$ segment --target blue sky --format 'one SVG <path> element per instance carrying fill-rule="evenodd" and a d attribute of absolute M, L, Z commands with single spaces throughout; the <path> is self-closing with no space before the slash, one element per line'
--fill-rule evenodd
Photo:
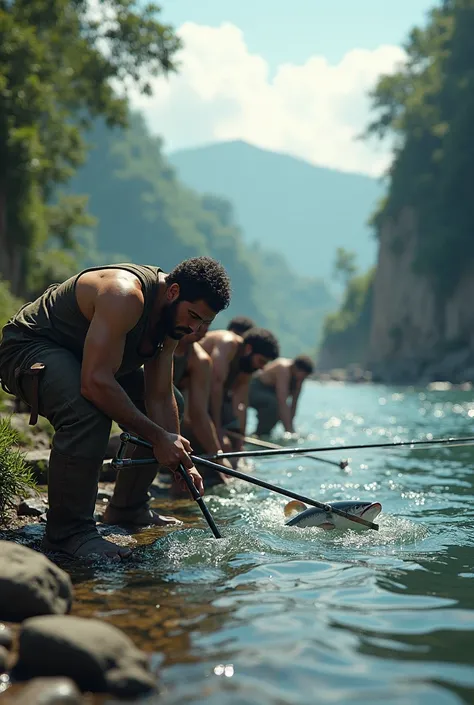
<path fill-rule="evenodd" d="M 269 62 L 273 71 L 282 62 L 302 63 L 315 52 L 322 54 L 331 61 L 339 61 L 345 53 L 354 47 L 374 49 L 381 44 L 402 44 L 412 26 L 421 22 L 434 4 L 432 0 L 398 0 L 394 2 L 383 0 L 172 0 L 162 3 L 162 18 L 176 26 L 188 21 L 216 26 L 225 21 L 231 22 L 243 30 L 250 51 L 262 54 Z"/>
<path fill-rule="evenodd" d="M 153 79 L 154 95 L 150 99 L 131 94 L 134 105 L 144 113 L 151 131 L 164 137 L 166 149 L 171 151 L 219 141 L 241 139 L 266 149 L 291 154 L 318 165 L 376 176 L 384 173 L 390 161 L 390 144 L 366 143 L 357 139 L 372 117 L 369 95 L 381 74 L 394 72 L 405 58 L 402 46 L 413 26 L 423 24 L 434 3 L 427 0 L 398 0 L 397 4 L 382 0 L 238 0 L 171 0 L 162 3 L 161 20 L 174 26 L 183 40 L 179 73 L 168 80 Z"/>

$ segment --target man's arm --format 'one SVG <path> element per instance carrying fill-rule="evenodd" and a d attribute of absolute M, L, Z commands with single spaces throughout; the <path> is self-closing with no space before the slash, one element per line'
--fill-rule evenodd
<path fill-rule="evenodd" d="M 152 443 L 156 457 L 162 464 L 174 468 L 181 462 L 187 467 L 192 468 L 193 464 L 186 451 L 190 451 L 189 443 L 180 436 L 171 434 L 139 411 L 115 378 L 115 374 L 121 366 L 127 333 L 135 326 L 143 311 L 143 293 L 129 280 L 116 278 L 108 279 L 98 288 L 94 303 L 94 310 L 84 344 L 81 372 L 81 394 L 111 419 Z"/>
<path fill-rule="evenodd" d="M 240 383 L 233 391 L 232 398 L 233 410 L 239 425 L 239 430 L 241 437 L 238 441 L 234 441 L 235 450 L 242 450 L 244 441 L 243 438 L 246 432 L 246 427 L 248 403 L 251 375 L 245 375 Z"/>
<path fill-rule="evenodd" d="M 219 437 L 221 440 L 223 435 L 222 424 L 222 410 L 224 391 L 224 385 L 228 375 L 230 362 L 235 354 L 237 346 L 236 341 L 222 341 L 215 345 L 211 354 L 212 366 L 211 386 L 210 395 L 210 406 L 211 416 L 216 428 Z"/>
<path fill-rule="evenodd" d="M 290 379 L 290 368 L 276 369 L 276 380 L 275 389 L 277 398 L 279 415 L 281 422 L 282 422 L 286 432 L 293 433 L 293 428 L 291 412 L 287 400 L 289 395 Z"/>
<path fill-rule="evenodd" d="M 189 419 L 196 438 L 208 454 L 215 454 L 222 449 L 215 426 L 209 414 L 209 403 L 212 374 L 212 361 L 209 355 L 195 342 L 189 361 L 188 402 Z"/>
<path fill-rule="evenodd" d="M 178 410 L 173 389 L 173 357 L 178 341 L 167 338 L 158 357 L 144 365 L 145 388 L 145 404 L 148 416 L 153 422 L 171 432 L 176 434 L 180 433 Z"/>
<path fill-rule="evenodd" d="M 302 387 L 302 382 L 297 382 L 294 390 L 292 396 L 291 411 L 290 409 L 291 419 L 292 423 L 293 423 L 296 413 L 298 402 Z"/>

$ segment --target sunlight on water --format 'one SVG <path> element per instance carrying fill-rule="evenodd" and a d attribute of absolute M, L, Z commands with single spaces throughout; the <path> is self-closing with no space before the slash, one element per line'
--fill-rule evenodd
<path fill-rule="evenodd" d="M 154 705 L 255 705 L 305 705 L 309 702 L 408 705 L 450 705 L 473 702 L 474 554 L 473 448 L 436 448 L 340 450 L 323 455 L 332 460 L 351 459 L 345 470 L 299 456 L 252 460 L 243 471 L 322 502 L 360 499 L 382 503 L 378 531 L 354 529 L 329 531 L 285 526 L 284 508 L 289 499 L 240 481 L 208 492 L 205 499 L 224 538 L 215 541 L 192 500 L 177 502 L 174 508 L 187 527 L 173 530 L 148 529 L 136 537 L 140 545 L 128 566 L 77 571 L 76 582 L 81 614 L 94 614 L 119 625 L 150 653 L 161 678 L 161 694 L 144 702 Z M 300 442 L 310 446 L 340 446 L 471 434 L 474 404 L 468 392 L 446 392 L 366 386 L 320 385 L 311 383 L 304 392 L 299 416 Z M 173 511 L 173 504 L 167 501 L 166 513 Z"/>

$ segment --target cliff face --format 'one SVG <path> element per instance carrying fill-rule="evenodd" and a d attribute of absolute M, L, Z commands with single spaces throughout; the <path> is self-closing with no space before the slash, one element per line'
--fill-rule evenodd
<path fill-rule="evenodd" d="M 426 382 L 439 380 L 455 382 L 474 381 L 474 266 L 460 279 L 452 296 L 442 304 L 438 303 L 430 280 L 414 272 L 413 265 L 417 233 L 416 215 L 411 209 L 405 208 L 396 221 L 386 222 L 381 231 L 377 266 L 374 284 L 374 293 L 368 358 L 367 362 L 376 379 L 387 382 L 402 383 Z"/>

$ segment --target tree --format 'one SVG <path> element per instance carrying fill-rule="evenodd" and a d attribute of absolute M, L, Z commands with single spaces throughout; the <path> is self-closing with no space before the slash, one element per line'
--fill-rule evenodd
<path fill-rule="evenodd" d="M 336 251 L 336 256 L 333 268 L 335 278 L 340 279 L 346 288 L 351 279 L 353 278 L 357 271 L 357 267 L 355 263 L 357 253 L 349 251 L 339 246 Z"/>
<path fill-rule="evenodd" d="M 388 194 L 373 220 L 378 229 L 387 219 L 396 218 L 402 208 L 409 206 L 415 211 L 417 218 L 416 252 L 413 267 L 417 272 L 429 278 L 440 302 L 451 294 L 464 271 L 474 260 L 474 207 L 472 197 L 474 181 L 474 135 L 472 128 L 474 121 L 474 0 L 447 0 L 430 13 L 426 26 L 412 31 L 405 47 L 408 59 L 405 66 L 391 76 L 382 76 L 372 94 L 372 101 L 376 116 L 368 129 L 368 134 L 374 134 L 382 139 L 389 135 L 395 136 L 394 159 L 390 169 L 390 184 Z"/>
<path fill-rule="evenodd" d="M 59 201 L 50 207 L 57 185 L 67 181 L 84 158 L 82 134 L 90 124 L 91 119 L 101 114 L 109 125 L 125 125 L 127 117 L 126 98 L 117 96 L 111 83 L 127 88 L 131 83 L 142 92 L 150 93 L 149 77 L 174 70 L 173 57 L 181 44 L 170 27 L 160 24 L 156 18 L 159 8 L 151 4 L 144 6 L 136 0 L 98 0 L 92 11 L 88 0 L 0 0 L 0 275 L 10 279 L 14 294 L 23 294 L 31 284 L 31 274 L 34 269 L 36 252 L 44 250 L 48 243 L 51 225 L 60 220 L 59 211 L 64 210 L 75 217 L 63 218 L 60 233 L 54 233 L 64 244 L 72 244 L 70 234 L 73 227 L 84 220 L 84 205 L 71 209 L 71 203 Z"/>

